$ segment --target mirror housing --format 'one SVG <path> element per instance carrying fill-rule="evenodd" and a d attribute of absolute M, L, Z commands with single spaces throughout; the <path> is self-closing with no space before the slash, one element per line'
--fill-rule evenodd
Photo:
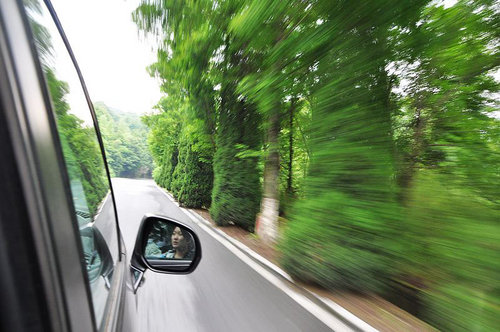
<path fill-rule="evenodd" d="M 135 293 L 140 285 L 144 272 L 148 269 L 158 273 L 175 274 L 189 274 L 195 270 L 202 256 L 201 245 L 197 235 L 190 227 L 178 221 L 162 216 L 148 214 L 144 216 L 140 225 L 131 259 L 131 269 L 135 280 L 133 288 Z M 176 236 L 174 240 L 173 231 L 182 235 L 182 244 L 184 244 L 182 254 L 176 254 L 175 248 L 179 248 L 179 243 Z"/>
<path fill-rule="evenodd" d="M 109 290 L 110 286 L 110 280 L 114 270 L 113 259 L 104 238 L 98 229 L 93 224 L 89 223 L 80 228 L 80 235 L 87 274 L 90 284 L 93 284 L 100 277 L 104 278 L 105 285 Z"/>

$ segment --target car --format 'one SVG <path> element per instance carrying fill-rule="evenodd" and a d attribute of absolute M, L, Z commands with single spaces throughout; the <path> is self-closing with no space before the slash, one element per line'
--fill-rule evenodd
<path fill-rule="evenodd" d="M 50 1 L 30 1 L 2 0 L 0 4 L 0 127 L 1 150 L 0 175 L 2 187 L 0 205 L 0 262 L 3 268 L 0 278 L 0 288 L 2 296 L 0 327 L 1 331 L 133 331 L 137 302 L 134 298 L 146 269 L 156 273 L 187 274 L 195 270 L 201 258 L 201 244 L 195 232 L 186 225 L 165 216 L 145 215 L 138 232 L 135 247 L 129 260 L 121 234 L 113 188 L 97 117 L 73 52 Z"/>

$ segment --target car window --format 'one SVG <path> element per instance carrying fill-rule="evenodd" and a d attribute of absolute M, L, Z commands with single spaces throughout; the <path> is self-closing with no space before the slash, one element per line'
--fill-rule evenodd
<path fill-rule="evenodd" d="M 34 1 L 26 1 L 25 6 L 30 22 L 39 56 L 51 99 L 69 180 L 74 207 L 80 235 L 96 321 L 98 326 L 102 320 L 113 276 L 114 267 L 119 258 L 118 237 L 115 215 L 103 159 L 87 101 L 75 67 L 49 12 L 45 6 Z"/>

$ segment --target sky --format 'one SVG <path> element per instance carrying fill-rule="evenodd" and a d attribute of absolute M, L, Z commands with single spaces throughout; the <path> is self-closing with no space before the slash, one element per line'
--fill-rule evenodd
<path fill-rule="evenodd" d="M 139 4 L 141 0 L 52 0 L 53 5 L 65 30 L 87 85 L 91 98 L 95 102 L 102 101 L 108 106 L 122 111 L 140 114 L 149 113 L 161 97 L 158 80 L 149 76 L 145 68 L 156 60 L 156 53 L 151 39 L 147 40 L 139 34 L 136 24 L 132 21 L 131 13 Z M 457 0 L 435 0 L 436 3 L 440 3 L 447 7 L 454 5 Z M 500 72 L 496 72 L 495 78 L 500 79 Z"/>
<path fill-rule="evenodd" d="M 139 114 L 149 113 L 160 98 L 159 80 L 149 76 L 146 70 L 147 66 L 155 61 L 156 53 L 153 48 L 153 42 L 140 37 L 136 24 L 132 21 L 131 14 L 141 0 L 51 0 L 63 26 L 81 70 L 93 102 L 102 101 L 108 106 L 127 112 L 131 112 Z"/>

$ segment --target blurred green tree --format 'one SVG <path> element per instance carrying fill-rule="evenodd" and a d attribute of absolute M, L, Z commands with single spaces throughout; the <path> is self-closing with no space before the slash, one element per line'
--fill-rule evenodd
<path fill-rule="evenodd" d="M 148 129 L 141 121 L 140 116 L 132 113 L 127 113 L 112 109 L 101 102 L 97 102 L 94 106 L 98 118 L 108 160 L 112 172 L 112 176 L 138 178 L 151 176 L 152 172 L 153 161 L 147 145 Z"/>

